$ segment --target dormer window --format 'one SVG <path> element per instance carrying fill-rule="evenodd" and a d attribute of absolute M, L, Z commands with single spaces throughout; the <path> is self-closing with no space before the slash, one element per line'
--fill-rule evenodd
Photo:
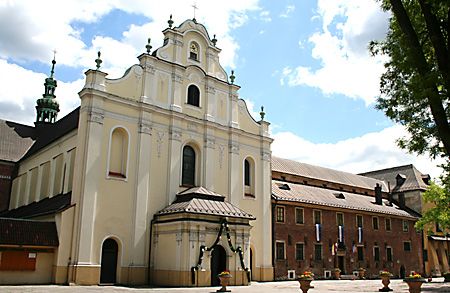
<path fill-rule="evenodd" d="M 189 58 L 196 61 L 200 61 L 198 59 L 199 49 L 198 45 L 194 42 L 192 42 L 190 46 L 190 49 Z"/>

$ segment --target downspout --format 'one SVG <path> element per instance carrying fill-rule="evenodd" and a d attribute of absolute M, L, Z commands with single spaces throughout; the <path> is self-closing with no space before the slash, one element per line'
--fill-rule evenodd
<path fill-rule="evenodd" d="M 275 240 L 275 219 L 274 217 L 275 213 L 274 211 L 276 203 L 276 199 L 274 204 L 273 200 L 272 202 L 271 200 L 271 214 L 272 222 L 271 220 L 272 232 L 272 266 L 274 269 L 275 272 L 275 261 L 274 257 L 275 253 L 274 254 Z"/>
<path fill-rule="evenodd" d="M 147 284 L 150 284 L 150 280 L 151 264 L 151 259 L 152 243 L 153 243 L 152 238 L 152 230 L 154 222 L 154 219 L 152 219 L 150 223 L 150 237 L 149 248 L 148 265 L 147 280 Z"/>

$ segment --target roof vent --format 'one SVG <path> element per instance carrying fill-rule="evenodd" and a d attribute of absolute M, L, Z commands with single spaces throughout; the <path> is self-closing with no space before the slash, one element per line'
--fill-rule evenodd
<path fill-rule="evenodd" d="M 345 197 L 343 193 L 334 193 L 335 197 L 339 199 L 345 199 Z"/>
<path fill-rule="evenodd" d="M 286 190 L 291 190 L 290 186 L 287 184 L 281 184 L 277 187 L 279 187 L 279 189 Z"/>

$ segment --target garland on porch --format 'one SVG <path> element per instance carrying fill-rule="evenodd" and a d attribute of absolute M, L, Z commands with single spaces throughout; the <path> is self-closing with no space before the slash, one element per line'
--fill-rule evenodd
<path fill-rule="evenodd" d="M 195 272 L 199 270 L 201 266 L 203 259 L 205 251 L 211 251 L 217 245 L 221 238 L 224 229 L 225 229 L 228 243 L 229 247 L 233 253 L 238 253 L 240 261 L 241 267 L 246 273 L 248 281 L 250 283 L 250 273 L 248 268 L 244 264 L 242 248 L 239 246 L 235 249 L 231 241 L 231 236 L 230 238 L 228 223 L 226 219 L 223 219 L 221 222 L 220 230 L 213 244 L 209 247 L 202 245 L 200 247 L 200 252 L 197 264 L 191 268 L 191 278 L 192 284 L 195 284 Z"/>

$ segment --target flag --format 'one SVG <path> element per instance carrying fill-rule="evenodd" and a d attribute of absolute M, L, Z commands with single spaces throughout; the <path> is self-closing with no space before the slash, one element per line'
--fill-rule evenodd
<path fill-rule="evenodd" d="M 338 238 L 340 243 L 341 243 L 344 241 L 343 237 L 344 239 L 344 234 L 343 227 L 344 226 L 340 225 L 338 227 Z"/>
<path fill-rule="evenodd" d="M 352 248 L 352 252 L 355 253 L 357 250 L 356 246 L 353 244 Z"/>
<path fill-rule="evenodd" d="M 358 243 L 362 243 L 362 227 L 358 227 Z"/>
<path fill-rule="evenodd" d="M 335 244 L 332 244 L 331 253 L 334 257 L 335 254 Z"/>
<path fill-rule="evenodd" d="M 319 242 L 320 242 L 321 238 L 320 231 L 321 233 L 320 229 L 321 230 L 320 224 L 315 224 L 316 230 L 316 241 Z"/>

